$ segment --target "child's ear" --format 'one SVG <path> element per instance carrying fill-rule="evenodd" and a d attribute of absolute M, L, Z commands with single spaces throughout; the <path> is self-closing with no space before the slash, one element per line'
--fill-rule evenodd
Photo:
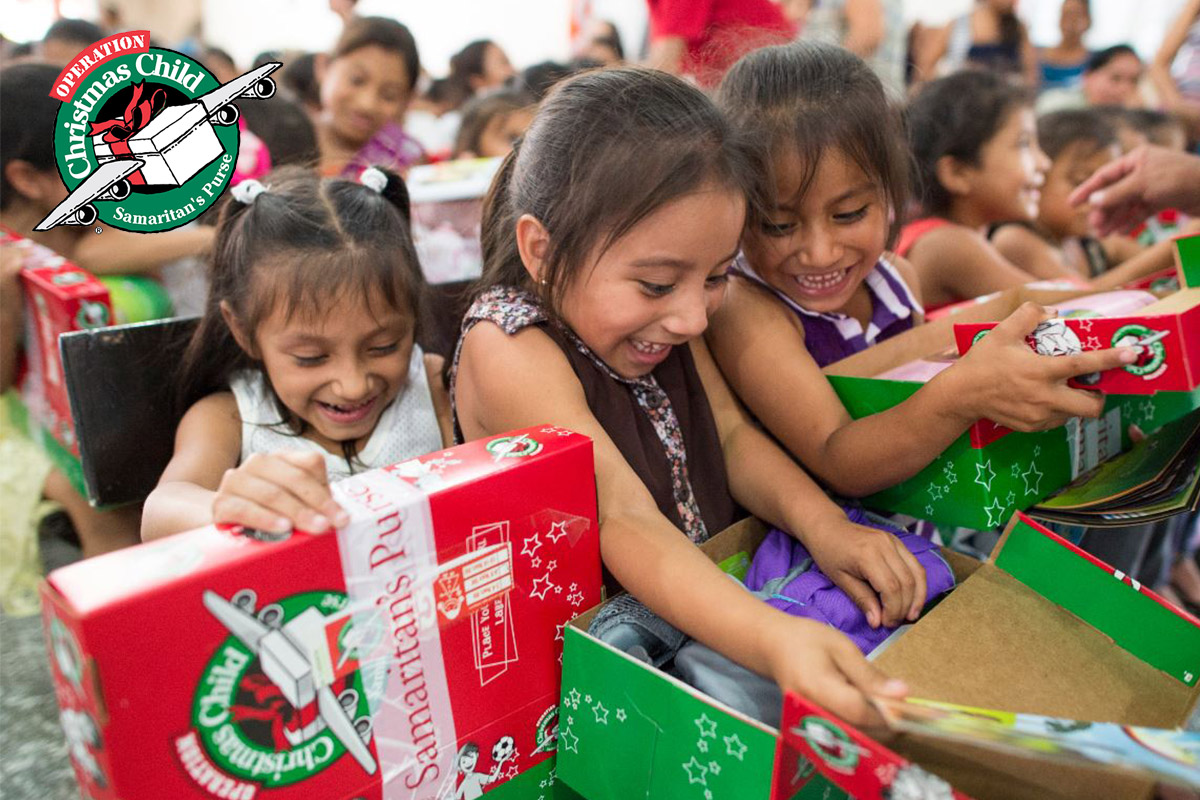
<path fill-rule="evenodd" d="M 939 158 L 935 165 L 935 173 L 938 181 L 951 195 L 968 195 L 971 189 L 970 172 L 975 168 L 953 156 L 946 155 Z"/>
<path fill-rule="evenodd" d="M 29 201 L 41 205 L 48 204 L 53 198 L 51 191 L 56 188 L 59 192 L 63 192 L 61 180 L 53 171 L 48 175 L 29 162 L 21 159 L 13 159 L 4 164 L 4 176 L 17 194 Z"/>
<path fill-rule="evenodd" d="M 237 318 L 227 301 L 222 300 L 220 304 L 220 311 L 236 342 L 241 349 L 253 358 L 259 358 L 256 348 L 253 341 L 253 337 L 249 336 Z"/>
<path fill-rule="evenodd" d="M 542 279 L 549 246 L 549 234 L 540 221 L 530 214 L 524 214 L 517 220 L 516 231 L 517 245 L 520 256 L 526 270 L 535 283 L 540 283 Z"/>

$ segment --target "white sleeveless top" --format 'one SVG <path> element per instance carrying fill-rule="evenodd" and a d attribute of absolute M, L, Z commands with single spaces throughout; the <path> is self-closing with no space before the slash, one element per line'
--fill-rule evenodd
<path fill-rule="evenodd" d="M 368 441 L 355 458 L 354 473 L 389 465 L 442 449 L 442 439 L 424 365 L 424 352 L 414 344 L 405 388 L 382 413 Z M 318 443 L 293 433 L 291 428 L 281 420 L 277 405 L 267 390 L 262 373 L 256 369 L 236 372 L 230 382 L 241 419 L 241 461 L 245 461 L 251 454 L 280 451 L 319 452 L 324 458 L 329 481 L 339 480 L 352 475 L 351 467 L 342 456 L 330 453 Z"/>

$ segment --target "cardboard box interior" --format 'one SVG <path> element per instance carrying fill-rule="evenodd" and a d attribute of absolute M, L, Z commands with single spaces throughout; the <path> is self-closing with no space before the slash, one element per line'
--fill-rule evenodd
<path fill-rule="evenodd" d="M 1200 663 L 1200 628 L 1176 611 L 1169 610 L 1100 563 L 1047 536 L 1024 536 L 1010 548 L 1011 526 L 987 563 L 943 549 L 959 585 L 880 655 L 876 663 L 889 674 L 907 680 L 913 696 L 983 708 L 1163 728 L 1182 726 L 1200 698 L 1200 684 L 1188 664 Z M 975 798 L 1149 798 L 1154 783 L 1143 777 L 1110 767 L 1068 765 L 972 744 L 871 731 L 887 747 Z M 752 556 L 765 534 L 765 526 L 751 518 L 734 525 L 701 547 L 718 565 L 743 553 Z M 663 672 L 662 692 L 674 688 L 695 695 L 728 716 L 775 738 L 779 732 L 716 702 Z M 654 669 L 587 636 L 607 653 L 652 673 Z M 575 618 L 570 626 L 585 635 L 598 607 Z M 569 781 L 578 774 L 570 764 L 563 770 Z"/>

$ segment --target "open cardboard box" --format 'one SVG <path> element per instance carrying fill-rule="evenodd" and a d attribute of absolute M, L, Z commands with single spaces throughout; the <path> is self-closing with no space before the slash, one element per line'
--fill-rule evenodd
<path fill-rule="evenodd" d="M 779 730 L 743 716 L 676 679 L 593 638 L 586 632 L 599 607 L 575 619 L 566 630 L 557 773 L 573 789 L 593 800 L 641 797 L 717 800 L 724 798 L 979 798 L 1148 798 L 1153 782 L 1146 777 L 1097 765 L 1067 766 L 986 746 L 953 744 L 909 734 L 872 738 L 803 698 L 788 694 Z M 1200 622 L 1019 515 L 987 564 L 943 550 L 960 585 L 879 655 L 876 664 L 909 682 L 914 696 L 974 706 L 1167 728 L 1181 725 L 1197 701 L 1200 669 Z M 751 556 L 766 533 L 760 522 L 746 519 L 701 546 L 709 557 L 732 573 Z M 900 794 L 901 783 L 925 789 L 925 794 Z"/>
<path fill-rule="evenodd" d="M 885 511 L 905 513 L 943 525 L 987 529 L 1001 525 L 1014 511 L 1030 507 L 1102 461 L 1112 457 L 1129 445 L 1127 426 L 1136 424 L 1148 433 L 1200 406 L 1200 386 L 1187 391 L 1163 392 L 1148 396 L 1108 395 L 1104 413 L 1098 420 L 1081 420 L 1047 431 L 1028 433 L 1014 432 L 985 419 L 977 422 L 916 476 L 863 500 L 868 506 Z M 1046 306 L 1080 296 L 1080 291 L 1018 288 L 952 315 L 920 326 L 828 366 L 823 371 L 852 417 L 857 419 L 898 405 L 925 385 L 921 381 L 884 379 L 876 376 L 917 359 L 955 351 L 955 325 L 1002 320 L 1028 299 Z"/>

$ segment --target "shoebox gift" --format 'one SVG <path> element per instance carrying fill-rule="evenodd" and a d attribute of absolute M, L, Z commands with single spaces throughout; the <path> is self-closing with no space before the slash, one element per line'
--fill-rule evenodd
<path fill-rule="evenodd" d="M 113 321 L 109 290 L 91 274 L 43 246 L 0 226 L 0 247 L 19 253 L 22 263 L 20 277 L 24 294 L 24 335 L 22 364 L 17 377 L 20 405 L 10 401 L 10 410 L 55 462 L 77 485 L 82 486 L 78 447 L 59 350 L 59 336 L 64 333 L 107 326 Z"/>
<path fill-rule="evenodd" d="M 202 103 L 193 102 L 162 108 L 148 117 L 140 128 L 127 119 L 115 120 L 113 125 L 91 137 L 95 154 L 99 163 L 126 158 L 137 158 L 144 162 L 143 166 L 127 178 L 132 184 L 154 186 L 158 185 L 177 186 L 184 184 L 204 167 L 223 154 L 224 150 Z M 130 101 L 130 109 L 138 105 L 138 96 Z"/>
<path fill-rule="evenodd" d="M 555 783 L 552 758 L 556 742 L 562 628 L 575 614 L 600 600 L 601 577 L 591 441 L 564 429 L 540 427 L 475 442 L 349 478 L 332 486 L 335 497 L 352 519 L 336 533 L 295 532 L 284 538 L 211 526 L 77 563 L 51 573 L 43 587 L 45 627 L 62 722 L 78 780 L 86 798 L 345 799 L 477 797 L 485 788 L 499 797 L 535 796 Z"/>
<path fill-rule="evenodd" d="M 835 784 L 863 800 L 901 797 L 1036 800 L 1066 798 L 1128 800 L 1154 797 L 1158 783 L 1200 790 L 1200 733 L 1181 731 L 1200 698 L 1200 620 L 1173 606 L 1147 588 L 1020 514 L 1013 518 L 989 559 L 874 660 L 882 670 L 907 682 L 916 702 L 877 701 L 888 723 L 885 731 L 859 731 L 803 697 L 788 695 L 781 725 L 786 743 Z"/>
<path fill-rule="evenodd" d="M 717 701 L 696 688 L 588 633 L 599 606 L 574 619 L 566 630 L 563 661 L 562 703 L 559 722 L 558 776 L 588 800 L 625 800 L 636 796 L 677 800 L 750 800 L 754 799 L 843 800 L 849 796 L 786 747 L 780 730 Z M 768 531 L 762 523 L 752 518 L 733 525 L 700 546 L 706 555 L 730 575 L 743 581 L 752 558 Z M 942 550 L 959 581 L 978 563 L 972 558 Z"/>
<path fill-rule="evenodd" d="M 1138 360 L 1123 367 L 1077 377 L 1070 381 L 1072 386 L 1117 394 L 1152 394 L 1162 391 L 1189 391 L 1200 385 L 1200 273 L 1200 235 L 1176 239 L 1177 272 L 1183 288 L 1140 308 L 1103 309 L 1098 313 L 1064 313 L 1060 319 L 1049 320 L 1038 327 L 1027 340 L 1039 354 L 1063 355 L 1120 346 L 1135 346 L 1141 349 Z M 997 321 L 960 323 L 954 327 L 958 353 L 965 354 Z M 1112 292 L 1107 295 L 1128 295 L 1134 292 Z"/>
<path fill-rule="evenodd" d="M 977 421 L 916 476 L 864 499 L 869 508 L 903 513 L 941 525 L 988 529 L 1002 525 L 1015 511 L 1028 508 L 1129 445 L 1128 426 L 1135 423 L 1148 433 L 1200 406 L 1200 387 L 1183 391 L 1161 391 L 1151 395 L 1108 395 L 1102 416 L 1097 419 L 1074 419 L 1062 426 L 1043 432 L 1016 432 L 985 419 Z M 1026 300 L 1063 308 L 1062 314 L 1090 314 L 1092 304 L 1112 309 L 1114 303 L 1148 307 L 1156 298 L 1142 292 L 1115 292 L 1086 296 L 1077 291 L 1038 290 L 1021 287 L 942 319 L 924 324 L 828 366 L 823 371 L 853 418 L 859 418 L 886 410 L 907 400 L 933 376 L 958 359 L 955 326 L 1004 319 Z"/>
<path fill-rule="evenodd" d="M 1017 799 L 1146 797 L 1156 778 L 1185 784 L 1196 771 L 1195 736 L 1175 731 L 1195 705 L 1200 664 L 1200 622 L 1026 518 L 1018 517 L 987 564 L 943 549 L 959 585 L 912 625 L 901 629 L 869 656 L 886 672 L 907 682 L 916 700 L 886 708 L 890 727 L 861 732 L 808 699 L 786 694 L 779 729 L 749 718 L 670 675 L 591 636 L 587 630 L 598 608 L 581 615 L 566 629 L 557 773 L 569 786 L 591 800 L 643 797 L 709 800 L 756 798 L 779 800 Z M 927 725 L 918 732 L 891 730 L 898 707 L 928 708 L 963 703 L 973 717 L 987 717 L 1020 736 L 990 730 L 968 736 L 959 728 L 951 738 Z M 750 519 L 715 536 L 701 548 L 729 573 L 746 564 L 766 534 L 762 524 Z M 1086 729 L 1124 738 L 1125 749 L 1114 756 L 1111 744 L 1053 748 L 1045 739 L 1057 728 L 1070 735 Z"/>
<path fill-rule="evenodd" d="M 413 232 L 414 242 L 425 274 L 430 283 L 441 284 L 478 278 L 482 271 L 481 228 L 483 199 L 503 159 L 497 158 L 470 158 L 418 166 L 411 169 L 406 179 L 412 204 Z"/>

